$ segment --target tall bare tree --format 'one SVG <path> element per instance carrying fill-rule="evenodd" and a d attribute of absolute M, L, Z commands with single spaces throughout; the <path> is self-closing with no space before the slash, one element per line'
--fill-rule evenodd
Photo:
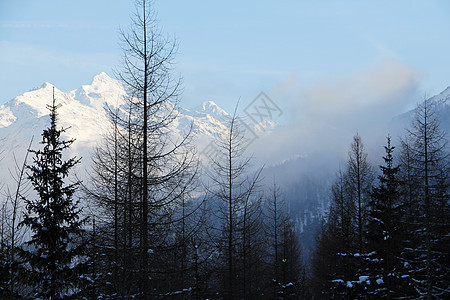
<path fill-rule="evenodd" d="M 270 273 L 269 278 L 273 286 L 273 298 L 305 297 L 301 289 L 305 287 L 304 276 L 304 267 L 302 259 L 302 250 L 301 250 L 298 237 L 295 231 L 294 224 L 288 214 L 287 207 L 278 185 L 275 182 L 266 197 L 265 219 L 266 223 L 265 235 L 271 247 L 266 247 L 266 256 L 270 258 L 267 262 L 268 267 L 266 271 Z M 270 292 L 267 288 L 265 292 Z"/>
<path fill-rule="evenodd" d="M 373 182 L 375 178 L 372 166 L 368 162 L 366 153 L 360 136 L 358 134 L 354 136 L 349 153 L 349 157 L 347 162 L 346 187 L 349 199 L 352 201 L 354 209 L 352 218 L 353 217 L 356 222 L 357 236 L 357 251 L 362 254 L 364 241 L 363 240 L 365 227 L 367 224 L 367 205 L 369 200 Z"/>
<path fill-rule="evenodd" d="M 359 276 L 363 275 L 366 240 L 366 232 L 368 221 L 367 206 L 370 198 L 374 176 L 373 170 L 367 159 L 366 153 L 360 136 L 355 134 L 349 153 L 346 171 L 340 171 L 332 188 L 332 199 L 327 223 L 323 225 L 322 232 L 317 242 L 313 268 L 314 285 L 321 286 L 324 290 L 321 297 L 353 298 L 365 291 L 361 284 L 347 284 L 358 280 Z M 327 274 L 323 274 L 319 267 L 326 267 L 330 269 Z"/>
<path fill-rule="evenodd" d="M 180 79 L 174 79 L 171 75 L 172 64 L 176 50 L 176 42 L 161 35 L 151 1 L 136 1 L 136 10 L 129 29 L 121 32 L 123 55 L 123 64 L 117 75 L 124 85 L 128 95 L 124 105 L 109 109 L 109 115 L 113 125 L 110 132 L 94 156 L 94 169 L 93 188 L 87 193 L 99 203 L 102 203 L 104 212 L 112 239 L 106 241 L 115 250 L 111 253 L 115 262 L 112 266 L 114 283 L 122 295 L 134 295 L 145 298 L 154 297 L 162 291 L 157 287 L 165 285 L 162 275 L 168 265 L 161 261 L 167 254 L 168 249 L 173 249 L 180 241 L 175 238 L 176 228 L 181 223 L 179 211 L 185 209 L 186 200 L 195 186 L 197 167 L 195 152 L 190 143 L 190 129 L 179 135 L 173 135 L 177 113 Z M 136 290 L 126 280 L 132 276 L 136 264 L 139 270 L 139 285 Z M 182 218 L 190 213 L 185 211 Z M 99 221 L 98 232 L 102 229 Z M 136 249 L 140 257 L 136 257 Z"/>
<path fill-rule="evenodd" d="M 427 98 L 422 104 L 418 105 L 411 129 L 407 129 L 407 135 L 403 143 L 403 161 L 408 162 L 409 177 L 403 178 L 415 186 L 413 192 L 407 198 L 412 216 L 409 220 L 411 243 L 406 249 L 404 257 L 407 264 L 411 266 L 410 275 L 418 296 L 424 297 L 428 299 L 445 297 L 449 296 L 448 281 L 444 278 L 448 277 L 448 231 L 450 227 L 448 219 L 449 209 L 449 157 L 446 133 L 441 129 L 438 112 L 440 104 Z"/>
<path fill-rule="evenodd" d="M 216 226 L 219 239 L 219 248 L 226 258 L 224 262 L 225 268 L 222 279 L 224 294 L 229 299 L 244 296 L 246 292 L 244 286 L 238 287 L 238 272 L 243 277 L 247 276 L 243 260 L 248 257 L 248 251 L 245 247 L 249 240 L 256 234 L 254 230 L 260 214 L 256 209 L 261 199 L 256 197 L 260 171 L 253 176 L 247 174 L 250 164 L 250 158 L 244 155 L 245 148 L 247 141 L 238 120 L 234 115 L 230 121 L 228 131 L 217 138 L 214 145 L 215 150 L 210 158 L 210 167 L 208 171 L 211 185 L 208 189 L 218 208 L 215 216 L 221 221 Z"/>
<path fill-rule="evenodd" d="M 10 295 L 18 296 L 16 292 L 18 282 L 17 278 L 18 276 L 17 247 L 20 247 L 23 241 L 23 238 L 26 232 L 23 227 L 19 229 L 18 225 L 22 220 L 24 204 L 24 198 L 27 196 L 30 189 L 30 184 L 26 177 L 26 171 L 28 155 L 31 149 L 33 138 L 31 139 L 24 158 L 23 162 L 19 164 L 14 154 L 15 169 L 10 171 L 11 176 L 14 180 L 16 185 L 13 193 L 8 186 L 6 189 L 6 200 L 3 207 L 3 212 L 7 212 L 7 216 L 5 215 L 6 222 L 2 222 L 2 229 L 6 224 L 6 230 L 9 231 L 6 237 L 7 243 L 2 242 L 2 247 L 7 244 L 9 276 L 9 291 Z M 2 231 L 2 238 L 3 236 L 3 229 Z"/>

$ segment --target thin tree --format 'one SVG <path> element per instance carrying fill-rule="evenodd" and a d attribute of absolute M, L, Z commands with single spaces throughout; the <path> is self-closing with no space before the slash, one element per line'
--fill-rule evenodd
<path fill-rule="evenodd" d="M 223 289 L 225 294 L 228 299 L 234 299 L 234 297 L 238 297 L 237 278 L 238 269 L 242 270 L 238 265 L 243 259 L 239 254 L 242 245 L 239 241 L 241 236 L 239 230 L 240 224 L 243 224 L 243 217 L 247 209 L 248 214 L 257 203 L 254 199 L 255 188 L 259 180 L 259 171 L 255 177 L 249 177 L 246 173 L 250 165 L 250 158 L 244 156 L 246 142 L 244 134 L 234 114 L 230 121 L 229 127 L 227 132 L 217 138 L 214 145 L 215 152 L 210 157 L 211 165 L 208 171 L 209 177 L 211 181 L 211 187 L 208 188 L 210 194 L 217 204 L 218 208 L 216 215 L 221 222 L 216 229 L 219 233 L 219 249 L 223 252 L 226 259 L 224 263 L 226 272 L 223 275 Z"/>
<path fill-rule="evenodd" d="M 14 155 L 15 168 L 15 172 L 10 171 L 11 177 L 16 183 L 15 191 L 13 193 L 7 186 L 6 193 L 6 200 L 4 208 L 8 208 L 8 215 L 6 224 L 9 230 L 9 234 L 7 238 L 7 244 L 8 252 L 7 256 L 8 260 L 9 272 L 8 293 L 17 297 L 16 290 L 18 272 L 17 250 L 16 248 L 21 246 L 26 231 L 18 228 L 18 224 L 22 221 L 23 208 L 24 204 L 23 199 L 28 193 L 30 186 L 28 181 L 26 181 L 26 172 L 28 156 L 34 138 L 31 138 L 24 160 L 21 165 L 17 161 L 16 156 Z"/>
<path fill-rule="evenodd" d="M 243 200 L 243 211 L 240 224 L 238 225 L 242 241 L 241 244 L 242 266 L 241 280 L 242 284 L 242 296 L 244 299 L 257 297 L 263 283 L 262 277 L 263 269 L 263 226 L 262 203 L 262 197 L 258 196 L 259 180 L 262 168 L 253 177 L 248 177 L 247 192 Z"/>
<path fill-rule="evenodd" d="M 266 249 L 267 256 L 271 258 L 268 264 L 271 274 L 270 278 L 274 288 L 273 297 L 277 298 L 300 297 L 304 296 L 302 289 L 304 286 L 304 268 L 302 259 L 302 253 L 297 234 L 296 234 L 293 222 L 288 214 L 285 201 L 281 194 L 280 189 L 275 182 L 273 186 L 269 191 L 266 201 L 266 234 L 271 246 Z"/>
<path fill-rule="evenodd" d="M 133 242 L 133 238 L 136 237 L 134 223 L 139 223 L 134 213 L 139 202 L 135 200 L 138 196 L 139 191 L 136 187 L 139 183 L 136 167 L 140 156 L 134 146 L 130 141 L 133 134 L 128 128 L 119 127 L 118 117 L 121 112 L 119 106 L 113 107 L 108 107 L 108 112 L 111 122 L 110 130 L 104 133 L 104 137 L 94 151 L 92 158 L 92 167 L 90 171 L 90 179 L 87 185 L 82 186 L 86 199 L 92 206 L 92 215 L 96 216 L 97 222 L 97 236 L 102 242 L 98 244 L 103 246 L 104 261 L 105 266 L 109 265 L 108 269 L 104 270 L 104 274 L 111 274 L 111 279 L 112 286 L 111 293 L 117 293 L 121 295 L 127 295 L 129 290 L 133 290 L 133 285 L 126 281 L 134 271 L 133 258 L 133 249 L 137 247 Z M 140 140 L 137 136 L 132 137 Z"/>
<path fill-rule="evenodd" d="M 149 256 L 156 260 L 157 255 L 153 251 L 167 249 L 168 231 L 173 223 L 174 208 L 179 207 L 182 197 L 194 180 L 195 166 L 196 162 L 194 154 L 186 148 L 189 138 L 187 134 L 176 140 L 171 136 L 169 128 L 176 117 L 176 106 L 179 90 L 180 80 L 173 79 L 171 75 L 172 62 L 176 51 L 176 43 L 172 39 L 166 38 L 159 31 L 153 8 L 148 1 L 143 0 L 136 3 L 136 12 L 132 20 L 132 24 L 129 30 L 121 32 L 123 51 L 123 65 L 118 77 L 124 84 L 130 96 L 125 109 L 133 114 L 119 120 L 120 127 L 125 128 L 131 124 L 133 134 L 140 138 L 132 141 L 133 147 L 140 149 L 139 164 L 133 171 L 140 181 L 139 188 L 140 206 L 139 210 L 140 244 L 140 293 L 148 299 L 150 290 L 149 279 L 151 273 Z M 152 267 L 158 264 L 152 261 Z"/>
<path fill-rule="evenodd" d="M 313 263 L 312 284 L 320 288 L 321 292 L 317 295 L 315 290 L 314 292 L 317 296 L 336 297 L 351 297 L 352 291 L 346 287 L 347 282 L 354 280 L 356 271 L 355 262 L 353 258 L 355 248 L 355 237 L 357 237 L 354 214 L 356 205 L 351 196 L 351 191 L 348 185 L 348 173 L 344 172 L 340 169 L 331 188 L 331 203 L 327 220 L 322 225 L 321 231 L 318 236 L 315 247 L 315 253 L 313 259 Z M 323 273 L 322 268 L 327 270 Z"/>
<path fill-rule="evenodd" d="M 350 199 L 354 204 L 355 210 L 353 213 L 353 217 L 356 221 L 357 235 L 357 250 L 360 254 L 363 252 L 364 234 L 367 218 L 366 208 L 370 197 L 370 194 L 374 177 L 373 170 L 367 159 L 367 153 L 366 153 L 360 136 L 358 134 L 354 136 L 349 153 L 349 157 L 347 163 L 347 170 L 346 183 Z"/>
<path fill-rule="evenodd" d="M 444 297 L 449 294 L 447 276 L 448 278 L 448 246 L 448 231 L 450 227 L 448 220 L 449 205 L 448 204 L 449 170 L 446 133 L 440 127 L 437 104 L 432 100 L 427 99 L 416 108 L 416 113 L 411 129 L 407 129 L 407 136 L 405 142 L 408 146 L 409 153 L 404 152 L 403 156 L 409 155 L 411 171 L 416 180 L 416 192 L 410 203 L 413 216 L 409 224 L 411 229 L 410 250 L 405 252 L 405 258 L 411 266 L 410 275 L 417 294 L 428 299 L 435 297 Z"/>
<path fill-rule="evenodd" d="M 285 203 L 281 197 L 281 192 L 279 186 L 274 182 L 273 186 L 269 192 L 270 193 L 266 200 L 266 205 L 267 235 L 270 243 L 272 247 L 272 251 L 270 251 L 272 258 L 272 262 L 269 262 L 268 265 L 272 266 L 271 271 L 272 275 L 272 279 L 274 283 L 274 294 L 276 297 L 278 290 L 278 283 L 280 280 L 280 271 L 279 273 L 280 265 L 280 244 L 281 238 L 280 236 L 282 225 L 286 216 L 284 215 Z"/>
<path fill-rule="evenodd" d="M 366 153 L 360 136 L 357 134 L 353 139 L 345 172 L 340 171 L 332 188 L 332 199 L 328 219 L 322 227 L 321 235 L 317 241 L 316 250 L 313 261 L 313 285 L 324 287 L 324 292 L 319 295 L 340 298 L 353 298 L 364 293 L 365 289 L 359 276 L 364 276 L 364 259 L 369 256 L 366 252 L 366 233 L 368 222 L 367 206 L 370 198 L 374 176 L 372 168 L 368 162 Z M 329 268 L 328 274 L 323 274 L 318 269 L 325 265 Z"/>

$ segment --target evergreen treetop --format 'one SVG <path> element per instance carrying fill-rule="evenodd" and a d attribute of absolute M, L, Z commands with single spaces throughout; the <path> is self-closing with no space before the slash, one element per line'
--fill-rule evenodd
<path fill-rule="evenodd" d="M 29 179 L 38 195 L 38 199 L 25 199 L 26 207 L 24 218 L 20 225 L 28 227 L 31 231 L 30 240 L 26 242 L 21 252 L 21 256 L 27 261 L 29 270 L 26 280 L 29 285 L 35 286 L 35 296 L 47 299 L 56 299 L 63 298 L 78 291 L 79 275 L 83 267 L 83 261 L 84 245 L 80 239 L 84 231 L 82 227 L 86 220 L 79 217 L 82 210 L 78 207 L 79 201 L 73 200 L 74 193 L 79 185 L 79 181 L 68 184 L 64 182 L 71 170 L 80 160 L 74 157 L 63 161 L 63 151 L 69 148 L 74 140 L 62 140 L 61 135 L 66 129 L 57 129 L 57 110 L 60 106 L 55 104 L 54 95 L 52 105 L 48 107 L 50 111 L 50 127 L 42 131 L 42 142 L 43 148 L 39 150 L 30 150 L 34 155 L 33 164 L 27 167 L 30 172 Z"/>

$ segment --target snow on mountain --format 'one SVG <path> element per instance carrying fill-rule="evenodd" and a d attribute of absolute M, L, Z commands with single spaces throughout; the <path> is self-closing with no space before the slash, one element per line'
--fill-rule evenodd
<path fill-rule="evenodd" d="M 88 170 L 92 151 L 109 127 L 110 123 L 106 113 L 107 109 L 106 105 L 114 107 L 125 104 L 127 94 L 122 84 L 105 73 L 99 73 L 90 84 L 66 93 L 54 87 L 56 103 L 62 105 L 58 110 L 58 122 L 59 126 L 66 128 L 65 138 L 75 138 L 76 140 L 70 149 L 70 156 L 83 157 L 80 169 Z M 11 183 L 10 172 L 14 167 L 14 157 L 21 161 L 25 155 L 30 139 L 34 136 L 33 149 L 38 149 L 42 130 L 49 126 L 49 121 L 47 105 L 51 104 L 53 93 L 53 84 L 45 83 L 41 86 L 19 96 L 0 106 L 0 156 L 2 167 L 0 171 L 0 183 Z M 191 129 L 191 133 L 198 144 L 199 148 L 203 147 L 218 133 L 227 130 L 225 122 L 230 115 L 212 101 L 208 101 L 194 110 L 180 109 L 176 111 L 177 117 L 169 128 L 176 138 Z"/>
<path fill-rule="evenodd" d="M 438 94 L 428 99 L 428 100 L 436 102 L 436 111 L 440 119 L 441 128 L 449 134 L 450 134 L 450 86 L 445 89 L 445 90 Z M 399 135 L 403 134 L 405 128 L 410 127 L 413 120 L 415 116 L 416 109 L 412 109 L 412 110 L 397 116 L 391 121 L 390 125 L 393 129 L 393 133 L 397 133 Z"/>
<path fill-rule="evenodd" d="M 210 110 L 210 106 L 206 106 L 205 110 L 196 108 L 192 110 L 184 109 L 179 109 L 180 116 L 181 122 L 185 122 L 185 126 L 191 123 L 193 124 L 193 130 L 194 134 L 199 136 L 204 135 L 213 135 L 226 129 L 227 122 L 230 115 L 217 106 L 213 101 L 207 101 L 215 106 L 219 110 Z"/>
<path fill-rule="evenodd" d="M 100 111 L 104 108 L 105 104 L 110 106 L 115 107 L 125 104 L 125 96 L 127 95 L 125 90 L 120 82 L 108 76 L 106 73 L 102 72 L 94 77 L 94 78 L 90 85 L 84 85 L 77 89 L 70 92 L 69 93 L 70 96 L 78 101 L 82 104 L 89 106 L 96 109 Z"/>
<path fill-rule="evenodd" d="M 434 100 L 436 101 L 448 105 L 446 106 L 450 105 L 450 86 L 443 91 L 437 95 L 434 96 L 429 99 Z"/>
<path fill-rule="evenodd" d="M 82 163 L 78 168 L 77 174 L 82 180 L 86 176 L 85 172 L 89 172 L 90 155 L 95 146 L 99 143 L 110 125 L 106 110 L 106 105 L 114 107 L 125 104 L 127 93 L 120 82 L 110 77 L 105 73 L 99 73 L 90 83 L 67 93 L 55 88 L 55 96 L 57 103 L 63 105 L 58 110 L 58 125 L 68 129 L 64 137 L 76 139 L 68 155 L 82 157 Z M 308 245 L 313 243 L 315 229 L 326 211 L 330 181 L 337 167 L 333 163 L 339 163 L 339 158 L 330 158 L 325 161 L 323 155 L 317 154 L 316 160 L 311 156 L 298 158 L 272 166 L 267 166 L 264 172 L 265 177 L 271 180 L 275 177 L 285 191 L 286 200 L 292 213 L 296 214 L 294 219 L 299 229 L 299 233 L 305 235 L 301 238 Z M 45 83 L 41 86 L 19 96 L 0 106 L 0 193 L 9 185 L 14 189 L 14 181 L 9 173 L 14 171 L 15 159 L 21 165 L 30 140 L 34 135 L 33 149 L 39 149 L 42 130 L 48 127 L 49 121 L 47 105 L 52 102 L 53 86 L 49 83 Z M 212 101 L 208 101 L 193 109 L 178 108 L 175 112 L 177 116 L 169 129 L 176 139 L 182 136 L 190 130 L 199 154 L 208 146 L 214 136 L 226 132 L 231 116 Z M 450 87 L 431 99 L 437 100 L 442 127 L 450 133 Z M 240 122 L 256 137 L 269 134 L 279 125 L 269 120 L 256 124 L 239 118 Z M 391 125 L 392 135 L 397 136 L 404 132 L 404 127 L 409 126 L 414 114 L 414 109 L 394 119 Z M 169 110 L 174 104 L 168 103 Z M 268 186 L 273 183 L 267 181 Z M 30 156 L 28 163 L 32 161 Z"/>
<path fill-rule="evenodd" d="M 207 114 L 212 116 L 219 120 L 224 120 L 228 119 L 232 116 L 226 112 L 222 109 L 215 103 L 212 101 L 205 101 L 207 102 L 203 102 L 201 106 L 197 107 L 194 112 L 200 113 Z"/>
<path fill-rule="evenodd" d="M 6 127 L 10 125 L 14 122 L 15 122 L 17 118 L 15 117 L 10 108 L 11 107 L 6 107 L 3 105 L 1 106 L 0 107 L 0 128 Z"/>

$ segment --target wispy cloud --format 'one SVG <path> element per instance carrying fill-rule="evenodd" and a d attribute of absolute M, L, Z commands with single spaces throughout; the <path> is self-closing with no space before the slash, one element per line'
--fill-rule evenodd
<path fill-rule="evenodd" d="M 363 139 L 367 141 L 368 147 L 372 143 L 381 147 L 384 143 L 383 139 L 391 130 L 386 126 L 393 117 L 403 112 L 412 103 L 416 103 L 421 74 L 417 69 L 410 65 L 391 60 L 386 60 L 376 66 L 359 71 L 352 75 L 344 78 L 328 78 L 313 83 L 301 89 L 296 95 L 292 107 L 282 107 L 283 111 L 291 113 L 292 119 L 286 124 L 278 128 L 274 134 L 262 137 L 256 141 L 251 150 L 258 156 L 269 161 L 273 157 L 286 159 L 295 155 L 327 150 L 346 152 L 353 135 L 359 132 Z"/>

